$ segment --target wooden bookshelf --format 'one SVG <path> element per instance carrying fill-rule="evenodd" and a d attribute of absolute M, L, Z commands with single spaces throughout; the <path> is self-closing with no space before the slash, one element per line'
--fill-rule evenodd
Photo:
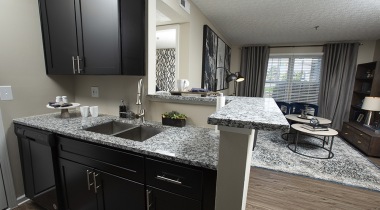
<path fill-rule="evenodd" d="M 358 64 L 354 82 L 354 87 L 351 104 L 350 115 L 350 121 L 356 121 L 359 114 L 366 114 L 366 111 L 361 109 L 362 102 L 366 96 L 380 96 L 380 62 L 369 62 L 371 63 Z"/>

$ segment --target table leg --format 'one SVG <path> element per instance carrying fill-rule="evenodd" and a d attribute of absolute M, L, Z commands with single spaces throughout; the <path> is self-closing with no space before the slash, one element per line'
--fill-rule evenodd
<path fill-rule="evenodd" d="M 326 140 L 326 136 L 324 136 L 323 139 L 323 143 L 322 147 L 324 148 Z"/>
<path fill-rule="evenodd" d="M 334 139 L 334 137 L 333 135 L 331 141 L 330 146 L 328 158 L 330 158 L 332 152 L 332 148 Z"/>
<path fill-rule="evenodd" d="M 295 153 L 297 149 L 298 140 L 299 138 L 299 131 L 297 131 L 296 134 L 295 147 Z"/>

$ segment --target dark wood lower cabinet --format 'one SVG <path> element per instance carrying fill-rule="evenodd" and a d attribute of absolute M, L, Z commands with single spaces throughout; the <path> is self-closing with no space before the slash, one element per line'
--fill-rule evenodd
<path fill-rule="evenodd" d="M 59 161 L 61 176 L 61 181 L 65 199 L 65 209 L 69 209 L 74 210 L 78 209 L 87 210 L 93 210 L 97 209 L 97 204 L 96 195 L 93 190 L 93 186 L 91 186 L 91 189 L 88 188 L 87 171 L 90 172 L 92 170 L 90 167 L 70 161 L 65 160 L 61 158 Z"/>
<path fill-rule="evenodd" d="M 124 209 L 139 210 L 145 209 L 144 189 L 144 185 L 116 176 L 112 174 L 95 169 L 78 163 L 60 158 L 61 181 L 65 199 L 65 209 L 69 209 L 74 210 L 78 209 L 85 210 L 93 210 L 97 209 L 102 210 Z"/>
<path fill-rule="evenodd" d="M 151 187 L 147 186 L 147 206 L 149 203 L 150 207 L 146 209 L 153 210 L 201 210 L 202 206 L 200 201 L 195 200 L 175 194 Z"/>
<path fill-rule="evenodd" d="M 214 210 L 216 171 L 180 163 L 105 146 L 48 132 L 33 128 L 17 125 L 15 129 L 19 142 L 26 196 L 47 209 L 52 210 L 135 210 Z"/>

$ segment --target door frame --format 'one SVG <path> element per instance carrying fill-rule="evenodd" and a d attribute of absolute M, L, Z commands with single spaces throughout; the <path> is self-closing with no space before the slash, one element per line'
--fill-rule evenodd
<path fill-rule="evenodd" d="M 3 178 L 5 191 L 6 191 L 6 197 L 8 205 L 8 208 L 12 208 L 16 206 L 17 206 L 17 201 L 14 187 L 13 180 L 10 163 L 9 159 L 7 146 L 4 129 L 4 125 L 2 120 L 2 116 L 1 109 L 0 110 L 0 161 Z"/>

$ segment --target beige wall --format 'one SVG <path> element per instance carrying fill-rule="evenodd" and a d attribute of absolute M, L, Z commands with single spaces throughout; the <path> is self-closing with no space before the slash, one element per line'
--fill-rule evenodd
<path fill-rule="evenodd" d="M 0 104 L 3 115 L 3 120 L 6 137 L 15 187 L 16 195 L 20 196 L 24 194 L 22 179 L 22 175 L 20 163 L 17 140 L 13 130 L 12 119 L 22 117 L 51 112 L 46 106 L 49 101 L 53 101 L 57 95 L 67 95 L 70 99 L 74 99 L 74 83 L 71 77 L 60 76 L 50 77 L 45 74 L 45 68 L 43 52 L 38 4 L 38 0 L 0 0 L 0 23 L 1 27 L 0 40 L 0 85 L 12 85 L 14 100 L 10 101 L 0 101 Z"/>
<path fill-rule="evenodd" d="M 231 45 L 230 41 L 226 39 L 223 35 L 204 15 L 198 8 L 197 6 L 191 3 L 190 29 L 189 34 L 190 39 L 189 50 L 189 70 L 188 68 L 189 74 L 189 81 L 191 81 L 191 87 L 201 87 L 202 73 L 202 61 L 203 39 L 203 25 L 207 24 L 210 28 L 220 36 L 232 49 L 232 54 L 237 51 L 232 48 L 239 48 Z M 236 63 L 236 60 L 231 60 L 231 69 L 237 69 L 241 65 L 238 63 Z"/>
<path fill-rule="evenodd" d="M 371 40 L 369 41 L 362 41 L 360 42 L 364 45 L 360 45 L 358 54 L 357 63 L 358 64 L 366 63 L 371 62 L 373 61 L 374 57 L 376 42 Z"/>
<path fill-rule="evenodd" d="M 184 114 L 188 117 L 187 122 L 188 125 L 194 125 L 196 126 L 212 128 L 214 126 L 207 124 L 207 120 L 208 116 L 209 116 L 215 112 L 216 108 L 215 106 L 196 105 L 184 104 L 165 103 L 157 102 L 150 102 L 151 109 L 149 109 L 153 111 L 150 113 L 150 116 L 151 120 L 159 122 L 161 122 L 161 114 L 167 112 L 173 111 L 174 110 Z"/>
<path fill-rule="evenodd" d="M 137 95 L 137 83 L 140 78 L 144 78 L 144 83 L 146 84 L 146 80 L 145 82 L 146 77 L 130 76 L 92 76 L 83 75 L 75 77 L 76 90 L 75 88 L 75 101 L 82 105 L 86 105 L 91 106 L 95 105 L 99 106 L 99 112 L 118 116 L 118 109 L 120 104 L 120 100 L 123 99 L 129 104 L 132 111 L 136 112 L 137 108 L 135 104 Z M 95 86 L 99 88 L 99 98 L 95 98 L 91 97 L 91 86 Z M 146 88 L 145 84 L 144 87 Z"/>

